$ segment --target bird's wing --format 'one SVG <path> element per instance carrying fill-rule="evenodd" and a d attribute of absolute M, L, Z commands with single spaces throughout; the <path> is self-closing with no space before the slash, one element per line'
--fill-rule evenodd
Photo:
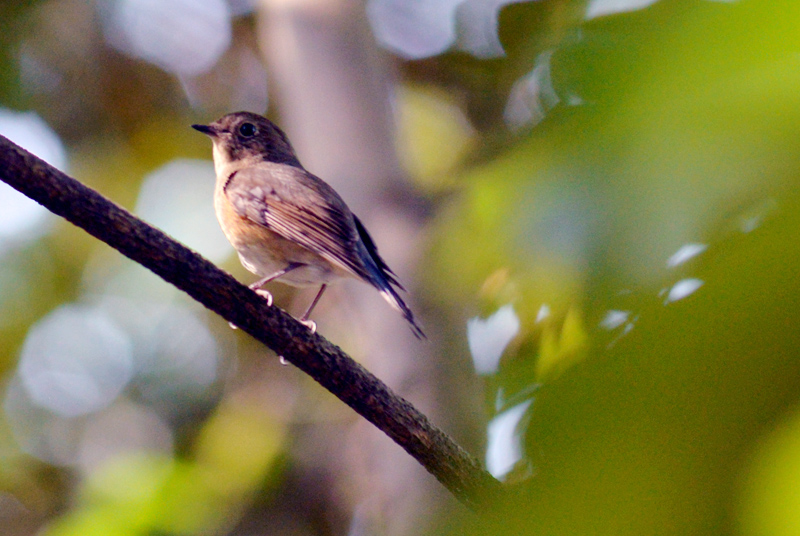
<path fill-rule="evenodd" d="M 344 202 L 330 186 L 300 167 L 265 162 L 261 164 L 242 169 L 232 174 L 223 188 L 225 193 L 238 214 L 267 228 L 282 237 L 308 249 L 363 278 L 371 279 L 370 274 L 359 254 L 359 234 L 352 214 Z"/>
<path fill-rule="evenodd" d="M 224 191 L 237 213 L 283 237 L 308 249 L 375 286 L 389 303 L 403 314 L 417 338 L 426 338 L 411 311 L 393 287 L 403 288 L 380 256 L 373 241 L 363 225 L 350 211 L 344 202 L 330 186 L 301 168 L 285 164 L 263 163 L 234 172 L 224 185 Z"/>

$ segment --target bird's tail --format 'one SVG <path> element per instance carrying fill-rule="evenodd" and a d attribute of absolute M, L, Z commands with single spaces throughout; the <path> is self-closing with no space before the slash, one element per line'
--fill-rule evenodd
<path fill-rule="evenodd" d="M 418 325 L 410 308 L 405 303 L 394 288 L 390 284 L 379 291 L 384 298 L 392 307 L 400 312 L 409 324 L 415 336 L 419 339 L 426 339 L 426 336 L 419 325 Z"/>
<path fill-rule="evenodd" d="M 368 258 L 364 260 L 368 270 L 364 275 L 379 291 L 384 298 L 391 306 L 402 314 L 409 324 L 415 336 L 419 339 L 426 339 L 425 335 L 415 319 L 413 313 L 400 296 L 395 287 L 404 290 L 395 275 L 378 254 L 377 248 L 368 232 L 358 218 L 354 216 L 355 224 Z"/>

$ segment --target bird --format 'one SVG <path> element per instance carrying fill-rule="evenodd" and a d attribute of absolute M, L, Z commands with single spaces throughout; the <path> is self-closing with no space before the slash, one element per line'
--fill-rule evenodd
<path fill-rule="evenodd" d="M 314 333 L 317 325 L 308 318 L 330 283 L 345 278 L 353 278 L 371 284 L 392 307 L 401 313 L 417 338 L 424 339 L 425 335 L 413 314 L 398 292 L 405 289 L 383 259 L 364 225 L 332 187 L 303 167 L 287 136 L 275 123 L 258 114 L 244 111 L 228 114 L 208 125 L 196 124 L 191 127 L 211 137 L 216 178 L 214 197 L 215 212 L 223 232 L 236 251 L 243 266 L 261 278 L 248 286 L 265 297 L 272 306 L 272 295 L 261 287 L 274 280 L 297 287 L 320 285 L 319 291 L 299 320 Z"/>

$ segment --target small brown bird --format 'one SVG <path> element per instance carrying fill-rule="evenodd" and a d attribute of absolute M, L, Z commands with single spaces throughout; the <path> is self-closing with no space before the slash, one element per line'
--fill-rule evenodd
<path fill-rule="evenodd" d="M 211 137 L 216 175 L 214 202 L 217 217 L 224 233 L 236 250 L 243 265 L 262 278 L 249 286 L 272 302 L 272 296 L 260 288 L 274 279 L 295 286 L 321 285 L 320 290 L 300 320 L 315 332 L 316 326 L 308 318 L 330 282 L 343 277 L 352 277 L 373 285 L 393 308 L 402 314 L 418 338 L 426 337 L 396 289 L 404 289 L 382 258 L 364 226 L 332 188 L 301 165 L 286 135 L 271 121 L 254 113 L 238 112 L 227 115 L 208 125 L 191 125 L 197 130 Z"/>

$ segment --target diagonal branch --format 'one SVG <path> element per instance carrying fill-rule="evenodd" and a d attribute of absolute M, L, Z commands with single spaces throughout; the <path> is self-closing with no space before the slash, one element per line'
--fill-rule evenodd
<path fill-rule="evenodd" d="M 462 502 L 474 509 L 490 505 L 502 494 L 500 483 L 480 467 L 479 462 L 465 451 L 408 402 L 394 393 L 382 382 L 323 337 L 312 333 L 279 308 L 267 306 L 265 300 L 208 261 L 90 189 L 4 138 L 0 135 L 0 179 L 161 277 L 284 357 L 385 433 L 419 462 Z"/>

